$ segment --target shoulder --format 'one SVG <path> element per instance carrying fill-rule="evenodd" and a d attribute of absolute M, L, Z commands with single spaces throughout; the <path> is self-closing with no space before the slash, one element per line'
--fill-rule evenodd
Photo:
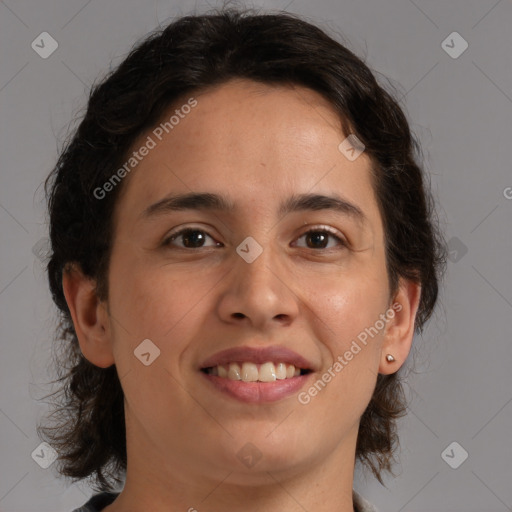
<path fill-rule="evenodd" d="M 112 503 L 117 497 L 120 493 L 107 492 L 103 492 L 92 496 L 84 505 L 79 508 L 72 511 L 73 512 L 99 512 Z"/>
<path fill-rule="evenodd" d="M 354 508 L 356 512 L 378 512 L 374 505 L 365 499 L 357 492 L 353 489 L 353 496 Z"/>

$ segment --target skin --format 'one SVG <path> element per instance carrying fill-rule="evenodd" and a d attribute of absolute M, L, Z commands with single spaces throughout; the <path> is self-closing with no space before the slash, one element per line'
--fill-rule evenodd
<path fill-rule="evenodd" d="M 339 118 L 329 103 L 314 91 L 300 87 L 273 87 L 244 80 L 234 80 L 194 96 L 198 103 L 125 179 L 116 208 L 113 247 L 109 268 L 109 301 L 100 302 L 94 292 L 94 283 L 73 266 L 63 277 L 64 291 L 84 357 L 101 368 L 116 364 L 125 396 L 128 464 L 125 489 L 106 512 L 192 510 L 214 512 L 280 510 L 288 511 L 348 512 L 353 510 L 352 492 L 356 443 L 360 418 L 370 401 L 378 374 L 396 373 L 410 352 L 421 287 L 403 280 L 395 297 L 390 296 L 385 260 L 383 227 L 370 179 L 370 161 L 365 152 L 351 162 L 337 149 L 343 138 Z M 397 301 L 402 308 L 306 406 L 299 403 L 296 394 L 271 404 L 245 404 L 220 393 L 197 372 L 201 362 L 218 351 L 239 345 L 262 346 L 278 344 L 292 349 L 311 361 L 318 370 L 308 386 L 322 376 L 338 357 L 346 352 L 359 333 L 370 326 Z M 145 209 L 170 193 L 192 192 L 223 193 L 237 204 L 235 213 L 194 210 L 171 212 L 146 220 L 140 216 Z M 362 209 L 367 220 L 362 225 L 346 214 L 328 210 L 293 212 L 278 218 L 279 203 L 291 194 L 310 193 L 337 194 Z M 164 246 L 169 234 L 187 226 L 205 231 L 204 241 L 185 249 L 183 236 Z M 134 356 L 134 349 L 147 337 L 160 349 L 160 356 L 146 367 Z M 235 250 L 248 235 L 254 238 L 264 250 L 256 260 L 248 264 Z M 261 452 L 261 459 L 250 469 L 240 462 L 237 453 L 249 441 Z M 347 246 L 330 237 L 324 244 L 302 235 L 310 229 L 326 226 L 334 230 Z M 390 352 L 397 360 L 389 364 L 384 357 Z M 161 118 L 168 120 L 176 105 Z M 133 147 L 139 148 L 149 131 Z"/>

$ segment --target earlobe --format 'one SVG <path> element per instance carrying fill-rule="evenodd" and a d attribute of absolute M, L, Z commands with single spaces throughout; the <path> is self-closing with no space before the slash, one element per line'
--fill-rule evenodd
<path fill-rule="evenodd" d="M 77 264 L 68 264 L 64 270 L 62 280 L 63 289 L 67 304 L 70 311 L 81 350 L 85 358 L 98 367 L 106 368 L 114 364 L 114 360 L 110 335 L 110 327 L 108 313 L 104 304 L 98 299 L 94 280 L 84 275 Z"/>
<path fill-rule="evenodd" d="M 397 372 L 407 358 L 410 351 L 414 335 L 416 314 L 418 309 L 421 296 L 421 285 L 408 280 L 401 280 L 399 289 L 390 307 L 394 312 L 386 327 L 386 332 L 380 355 L 381 359 L 379 366 L 379 373 L 384 374 L 391 374 Z"/>

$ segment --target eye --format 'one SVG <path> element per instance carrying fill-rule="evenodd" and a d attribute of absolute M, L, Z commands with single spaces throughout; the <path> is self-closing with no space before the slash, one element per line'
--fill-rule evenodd
<path fill-rule="evenodd" d="M 166 246 L 176 245 L 172 243 L 177 239 L 182 238 L 183 245 L 178 247 L 186 249 L 191 249 L 205 247 L 203 244 L 207 238 L 214 239 L 203 230 L 196 228 L 185 228 L 172 234 L 164 240 L 163 245 Z M 220 244 L 216 242 L 211 246 L 217 246 Z"/>
<path fill-rule="evenodd" d="M 194 249 L 206 247 L 217 247 L 222 245 L 214 240 L 207 232 L 201 229 L 188 227 L 180 230 L 172 234 L 163 241 L 163 246 L 176 246 L 183 249 Z M 306 245 L 301 246 L 312 249 L 331 249 L 334 247 L 328 247 L 329 242 L 329 238 L 333 239 L 338 242 L 338 246 L 346 247 L 346 242 L 333 231 L 326 227 L 309 230 L 302 234 L 298 240 L 306 237 Z M 214 241 L 213 245 L 205 246 L 204 244 L 207 237 Z M 173 243 L 176 239 L 181 239 L 182 243 L 180 246 Z"/>
<path fill-rule="evenodd" d="M 334 239 L 338 242 L 340 246 L 345 247 L 347 245 L 345 241 L 331 230 L 325 227 L 313 229 L 307 231 L 300 236 L 299 240 L 304 237 L 306 237 L 306 247 L 313 249 L 330 249 L 334 247 L 327 247 L 329 237 Z"/>

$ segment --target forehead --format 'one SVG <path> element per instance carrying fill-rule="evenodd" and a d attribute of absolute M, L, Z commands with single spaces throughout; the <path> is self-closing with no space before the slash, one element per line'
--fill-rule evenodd
<path fill-rule="evenodd" d="M 211 192 L 226 195 L 234 199 L 236 207 L 246 205 L 259 209 L 281 206 L 283 197 L 298 193 L 310 193 L 327 194 L 335 192 L 374 209 L 369 157 L 363 153 L 354 161 L 348 160 L 337 147 L 347 137 L 342 132 L 340 117 L 327 100 L 314 91 L 303 87 L 282 85 L 275 86 L 244 80 L 234 80 L 199 93 L 184 97 L 163 113 L 160 121 L 137 140 L 132 149 L 137 151 L 150 137 L 155 145 L 139 162 L 123 184 L 122 203 L 129 203 L 130 209 L 139 213 L 172 192 Z M 197 102 L 193 108 L 184 108 L 192 99 Z"/>

